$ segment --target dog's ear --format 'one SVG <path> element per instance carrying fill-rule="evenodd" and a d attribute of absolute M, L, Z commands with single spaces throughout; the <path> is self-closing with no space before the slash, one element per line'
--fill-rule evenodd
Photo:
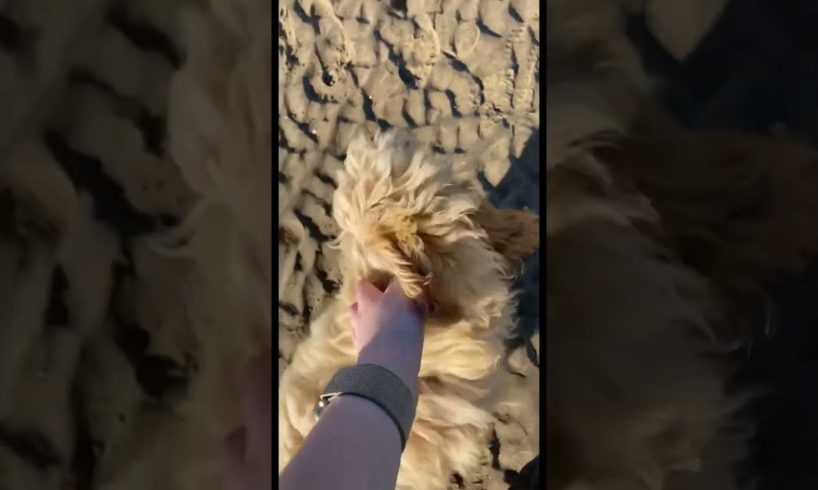
<path fill-rule="evenodd" d="M 479 209 L 474 218 L 476 223 L 484 229 L 493 248 L 507 259 L 516 260 L 522 259 L 535 252 L 539 247 L 540 232 L 539 225 L 539 216 L 528 210 L 506 209 L 499 209 L 487 203 Z"/>
<path fill-rule="evenodd" d="M 431 279 L 429 259 L 424 248 L 424 244 L 417 236 L 402 232 L 404 230 L 392 230 L 386 233 L 378 233 L 371 236 L 367 244 L 368 252 L 379 257 L 383 272 L 399 281 L 405 293 L 412 298 L 420 298 Z"/>

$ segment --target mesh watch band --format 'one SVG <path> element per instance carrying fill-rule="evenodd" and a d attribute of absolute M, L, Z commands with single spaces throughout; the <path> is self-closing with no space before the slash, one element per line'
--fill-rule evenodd
<path fill-rule="evenodd" d="M 403 450 L 415 416 L 415 402 L 409 389 L 399 377 L 386 368 L 373 364 L 356 364 L 356 365 L 340 369 L 333 377 L 329 383 L 315 408 L 317 418 L 334 398 L 343 395 L 353 395 L 368 399 L 383 409 L 396 424 L 401 440 L 401 449 Z"/>

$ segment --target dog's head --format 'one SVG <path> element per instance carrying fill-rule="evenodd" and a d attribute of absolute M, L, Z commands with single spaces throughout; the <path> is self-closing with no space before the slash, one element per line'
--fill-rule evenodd
<path fill-rule="evenodd" d="M 402 132 L 377 136 L 374 142 L 362 137 L 353 141 L 348 148 L 345 169 L 341 173 L 334 199 L 334 216 L 341 230 L 338 240 L 343 256 L 344 300 L 352 301 L 352 284 L 365 277 L 383 288 L 392 277 L 399 282 L 408 296 L 422 300 L 429 308 L 431 322 L 473 319 L 486 324 L 489 318 L 500 314 L 509 298 L 509 279 L 512 266 L 539 247 L 539 217 L 527 211 L 496 209 L 486 200 L 478 185 L 449 161 L 434 159 Z"/>

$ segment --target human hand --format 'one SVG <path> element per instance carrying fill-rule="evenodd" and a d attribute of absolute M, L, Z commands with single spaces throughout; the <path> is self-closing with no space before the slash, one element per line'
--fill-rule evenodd
<path fill-rule="evenodd" d="M 358 362 L 376 364 L 385 367 L 400 377 L 417 398 L 417 378 L 419 373 L 424 334 L 422 313 L 417 304 L 405 295 L 398 282 L 392 281 L 385 291 L 381 291 L 369 281 L 363 280 L 356 285 L 356 294 L 357 302 L 352 306 L 351 319 L 353 342 L 358 353 Z"/>
<path fill-rule="evenodd" d="M 249 364 L 241 385 L 243 425 L 231 433 L 224 442 L 223 471 L 226 490 L 267 490 L 272 488 L 272 465 L 271 461 L 272 443 L 272 353 L 267 351 Z"/>

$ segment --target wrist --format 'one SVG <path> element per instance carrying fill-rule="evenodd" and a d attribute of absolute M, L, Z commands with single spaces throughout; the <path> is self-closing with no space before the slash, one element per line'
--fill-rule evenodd
<path fill-rule="evenodd" d="M 390 353 L 380 349 L 374 348 L 370 345 L 362 349 L 357 360 L 357 364 L 374 364 L 386 368 L 400 378 L 410 391 L 415 399 L 417 399 L 418 393 L 419 355 L 417 361 L 405 353 L 393 352 Z"/>

